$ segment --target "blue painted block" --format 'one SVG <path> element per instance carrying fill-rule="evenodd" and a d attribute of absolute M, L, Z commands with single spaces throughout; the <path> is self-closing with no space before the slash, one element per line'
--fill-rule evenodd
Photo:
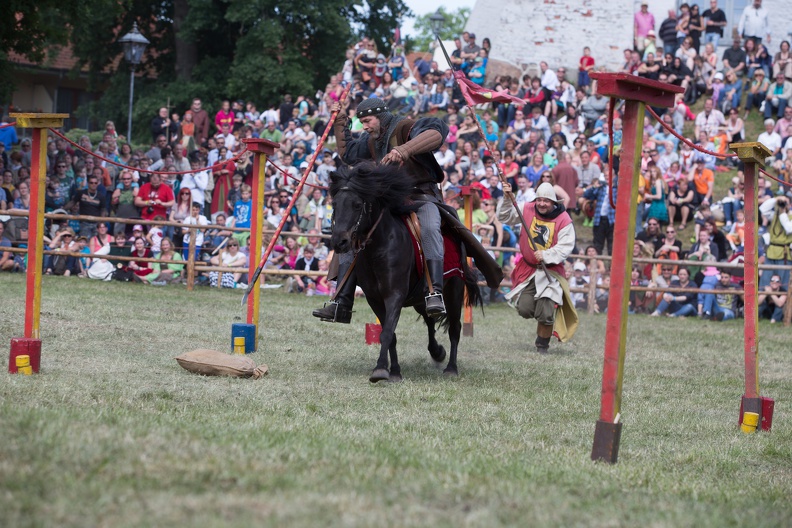
<path fill-rule="evenodd" d="M 245 354 L 254 353 L 256 350 L 256 326 L 252 324 L 240 323 L 232 323 L 231 350 L 233 353 L 234 345 L 234 337 L 245 337 Z"/>

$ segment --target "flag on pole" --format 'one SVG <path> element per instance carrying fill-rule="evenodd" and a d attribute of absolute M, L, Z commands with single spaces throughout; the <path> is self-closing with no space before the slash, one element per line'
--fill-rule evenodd
<path fill-rule="evenodd" d="M 484 88 L 474 83 L 466 77 L 462 71 L 456 70 L 453 73 L 458 83 L 460 89 L 467 103 L 472 106 L 489 102 L 512 103 L 520 105 L 525 105 L 526 101 L 510 94 L 506 90 L 500 91 L 496 91 Z"/>
<path fill-rule="evenodd" d="M 393 38 L 394 42 L 394 46 L 398 46 L 401 45 L 401 40 L 400 27 L 396 27 L 394 31 L 394 36 Z"/>

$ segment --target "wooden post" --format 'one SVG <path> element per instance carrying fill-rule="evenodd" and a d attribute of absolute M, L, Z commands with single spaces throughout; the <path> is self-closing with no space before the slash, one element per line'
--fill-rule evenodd
<path fill-rule="evenodd" d="M 194 287 L 195 277 L 195 251 L 197 231 L 194 227 L 189 228 L 190 240 L 188 247 L 187 272 L 187 290 L 192 291 Z"/>
<path fill-rule="evenodd" d="M 15 119 L 17 128 L 33 128 L 33 136 L 30 187 L 30 214 L 28 232 L 28 259 L 26 277 L 26 302 L 24 322 L 24 337 L 31 339 L 40 339 L 41 289 L 43 254 L 44 217 L 47 162 L 47 128 L 61 128 L 65 119 L 69 118 L 69 114 L 13 113 L 9 115 Z"/>
<path fill-rule="evenodd" d="M 754 412 L 758 414 L 760 424 L 762 420 L 762 403 L 759 395 L 758 346 L 757 330 L 758 324 L 758 284 L 759 280 L 758 259 L 758 226 L 760 222 L 758 204 L 757 165 L 761 167 L 765 159 L 773 154 L 759 142 L 730 144 L 730 149 L 736 152 L 739 158 L 744 162 L 745 222 L 744 263 L 744 352 L 745 391 L 740 405 L 744 412 Z"/>
<path fill-rule="evenodd" d="M 252 279 L 262 254 L 262 250 L 265 197 L 265 179 L 267 156 L 273 156 L 280 145 L 265 139 L 242 139 L 248 150 L 254 153 L 252 188 L 252 198 L 253 210 L 251 215 L 250 238 L 250 249 L 248 275 L 248 280 Z M 259 321 L 260 301 L 261 289 L 257 286 L 247 298 L 247 323 L 255 325 L 256 330 L 255 349 L 258 350 L 258 345 L 260 332 Z M 312 166 L 308 170 L 312 170 Z"/>
<path fill-rule="evenodd" d="M 785 327 L 789 327 L 792 322 L 792 300 L 790 300 L 790 295 L 792 295 L 792 274 L 791 272 L 787 287 L 787 300 L 784 306 L 783 315 L 783 322 Z"/>
<path fill-rule="evenodd" d="M 460 193 L 463 197 L 465 216 L 464 224 L 472 233 L 472 193 L 470 185 L 466 185 L 461 187 Z M 463 325 L 462 330 L 463 336 L 470 337 L 474 336 L 473 317 L 473 307 L 468 305 L 466 293 L 465 294 L 465 303 L 463 315 Z M 472 266 L 472 259 L 468 257 L 468 267 Z"/>
<path fill-rule="evenodd" d="M 611 281 L 608 305 L 602 384 L 600 417 L 596 424 L 591 459 L 613 463 L 617 462 L 622 423 L 616 418 L 620 415 L 626 345 L 626 335 L 635 222 L 641 159 L 645 105 L 668 107 L 673 105 L 675 94 L 683 92 L 683 88 L 622 73 L 609 73 L 595 72 L 590 76 L 598 82 L 597 91 L 604 96 L 625 99 L 623 135 L 618 181 L 613 183 L 617 187 L 616 210 L 612 255 Z"/>
<path fill-rule="evenodd" d="M 587 312 L 590 314 L 594 314 L 595 310 L 596 298 L 596 291 L 597 287 L 596 283 L 598 278 L 598 260 L 595 259 L 589 262 L 590 272 L 590 279 L 588 295 L 588 305 Z"/>

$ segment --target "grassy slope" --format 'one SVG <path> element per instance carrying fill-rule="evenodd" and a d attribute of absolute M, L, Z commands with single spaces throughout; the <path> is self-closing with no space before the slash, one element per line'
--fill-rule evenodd
<path fill-rule="evenodd" d="M 623 408 L 625 426 L 618 465 L 593 464 L 589 459 L 599 396 L 605 318 L 582 315 L 581 329 L 570 344 L 554 345 L 550 356 L 540 357 L 530 351 L 534 329 L 501 304 L 476 315 L 475 337 L 462 342 L 459 380 L 445 380 L 428 359 L 423 328 L 405 311 L 399 332 L 404 384 L 371 386 L 366 378 L 375 361 L 375 348 L 363 345 L 363 324 L 374 317 L 361 301 L 352 326 L 321 324 L 308 315 L 316 300 L 266 290 L 263 304 L 263 351 L 253 358 L 270 366 L 272 375 L 260 381 L 198 377 L 184 372 L 171 357 L 196 347 L 227 349 L 231 322 L 242 316 L 240 292 L 141 287 L 44 277 L 44 374 L 30 378 L 0 374 L 0 526 L 268 525 L 325 526 L 495 526 L 499 525 L 784 526 L 792 520 L 792 428 L 786 402 L 792 399 L 788 329 L 762 324 L 761 391 L 777 400 L 773 434 L 743 435 L 735 428 L 742 385 L 741 322 L 713 323 L 631 317 Z M 0 336 L 5 343 L 22 329 L 23 277 L 2 277 L 5 302 L 0 307 Z"/>

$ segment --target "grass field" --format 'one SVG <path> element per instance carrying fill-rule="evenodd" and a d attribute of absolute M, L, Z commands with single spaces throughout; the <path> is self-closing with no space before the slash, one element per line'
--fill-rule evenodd
<path fill-rule="evenodd" d="M 367 380 L 377 352 L 364 344 L 363 324 L 374 320 L 365 302 L 358 302 L 352 326 L 313 321 L 310 312 L 318 300 L 266 290 L 262 295 L 263 349 L 253 358 L 269 365 L 272 374 L 261 380 L 199 377 L 182 370 L 172 358 L 193 348 L 228 348 L 231 323 L 245 316 L 239 305 L 241 291 L 186 290 L 44 277 L 42 374 L 32 377 L 0 375 L 0 526 L 675 526 L 789 526 L 792 522 L 792 390 L 789 328 L 761 324 L 761 387 L 777 403 L 772 434 L 743 435 L 735 424 L 743 385 L 741 321 L 718 323 L 637 316 L 630 318 L 623 412 L 624 428 L 618 465 L 590 462 L 594 425 L 598 415 L 605 318 L 584 315 L 576 338 L 541 357 L 531 351 L 535 329 L 502 304 L 476 314 L 475 337 L 462 340 L 459 379 L 444 379 L 425 351 L 425 332 L 410 311 L 403 314 L 399 335 L 404 383 L 371 385 Z M 4 275 L 0 281 L 0 336 L 4 344 L 22 332 L 24 277 Z"/>

